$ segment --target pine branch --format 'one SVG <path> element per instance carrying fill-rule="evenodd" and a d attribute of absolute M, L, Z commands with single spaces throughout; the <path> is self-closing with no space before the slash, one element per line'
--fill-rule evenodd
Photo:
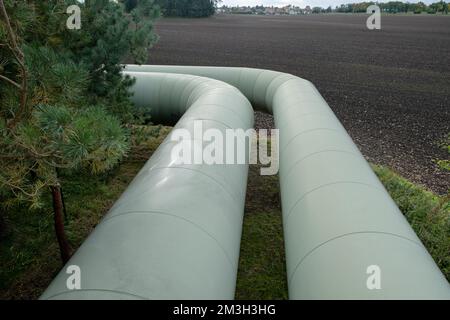
<path fill-rule="evenodd" d="M 20 90 L 22 90 L 22 87 L 16 82 L 4 76 L 0 75 L 0 79 L 2 79 L 18 88 Z"/>
<path fill-rule="evenodd" d="M 24 61 L 24 56 L 17 41 L 17 37 L 11 25 L 9 17 L 7 13 L 6 8 L 4 4 L 4 0 L 0 0 L 0 10 L 3 16 L 4 17 L 8 35 L 10 39 L 12 46 L 15 50 L 14 54 L 18 55 L 17 56 L 16 58 L 19 62 L 19 63 Z"/>
<path fill-rule="evenodd" d="M 0 0 L 0 12 L 4 19 L 9 39 L 10 39 L 11 45 L 9 46 L 20 68 L 20 74 L 22 81 L 20 88 L 21 92 L 20 97 L 20 104 L 19 111 L 13 119 L 8 126 L 13 129 L 17 124 L 20 119 L 26 111 L 27 97 L 28 84 L 27 83 L 27 71 L 25 66 L 24 55 L 17 42 L 16 35 L 10 24 L 10 20 L 8 15 L 4 4 L 4 0 Z"/>

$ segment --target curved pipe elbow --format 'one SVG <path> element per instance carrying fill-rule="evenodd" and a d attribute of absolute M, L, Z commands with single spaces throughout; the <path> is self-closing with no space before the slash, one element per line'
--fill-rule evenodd
<path fill-rule="evenodd" d="M 224 81 L 236 87 L 255 105 L 274 115 L 275 126 L 279 129 L 280 170 L 279 175 L 284 229 L 289 297 L 295 299 L 450 299 L 450 286 L 429 254 L 330 108 L 312 83 L 292 75 L 274 71 L 244 68 L 182 66 L 145 66 L 127 65 L 125 69 L 137 72 L 159 72 L 196 74 Z M 370 272 L 375 267 L 381 274 L 380 288 L 372 288 L 370 282 L 371 276 Z"/>
<path fill-rule="evenodd" d="M 151 108 L 155 120 L 170 121 L 184 114 L 175 127 L 194 131 L 192 121 L 201 119 L 209 129 L 250 128 L 253 124 L 252 108 L 246 98 L 255 106 L 273 114 L 276 126 L 280 131 L 280 184 L 284 230 L 289 298 L 295 299 L 450 299 L 450 286 L 416 235 L 326 102 L 311 82 L 289 74 L 259 69 L 215 67 L 163 66 L 141 66 L 127 65 L 124 71 L 138 78 L 135 88 L 135 103 L 142 108 Z M 228 299 L 233 298 L 236 273 L 248 166 L 222 166 L 180 167 L 171 165 L 173 160 L 168 155 L 171 143 L 168 137 L 161 145 L 130 186 L 68 264 L 80 263 L 88 271 L 86 292 L 68 292 L 64 287 L 66 276 L 61 272 L 42 298 L 98 297 L 101 292 L 107 296 L 163 299 L 189 298 Z M 370 270 L 379 271 L 380 281 L 373 286 Z"/>
<path fill-rule="evenodd" d="M 173 130 L 137 175 L 119 199 L 43 294 L 41 299 L 234 299 L 248 168 L 248 164 L 236 165 L 200 165 L 180 163 L 172 151 L 177 142 L 171 139 L 177 129 L 194 135 L 195 122 L 200 122 L 205 129 L 213 129 L 220 132 L 236 128 L 247 129 L 253 127 L 253 111 L 249 102 L 238 90 L 220 81 L 187 75 L 153 74 L 132 74 L 137 80 L 133 88 L 135 104 L 141 108 L 148 108 L 157 120 L 168 120 L 181 118 Z M 66 272 L 66 266 L 77 265 L 81 272 L 81 289 L 69 290 L 66 283 L 69 276 Z M 195 144 L 199 141 L 182 141 Z"/>

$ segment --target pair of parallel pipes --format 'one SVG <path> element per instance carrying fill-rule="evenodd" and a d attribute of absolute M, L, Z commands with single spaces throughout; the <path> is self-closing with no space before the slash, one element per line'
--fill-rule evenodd
<path fill-rule="evenodd" d="M 274 115 L 275 125 L 279 130 L 280 184 L 289 294 L 290 299 L 450 299 L 450 285 L 332 111 L 313 85 L 308 81 L 286 73 L 250 68 L 127 65 L 124 73 L 136 78 L 133 102 L 142 109 L 151 106 L 151 114 L 154 120 L 171 121 L 181 118 L 175 127 L 194 132 L 194 121 L 202 121 L 204 129 L 213 128 L 223 132 L 227 129 L 248 129 L 253 127 L 253 106 Z M 81 290 L 69 290 L 66 285 L 68 275 L 65 267 L 42 295 L 42 299 L 234 299 L 248 170 L 248 164 L 234 165 L 175 165 L 170 153 L 174 143 L 169 134 L 109 212 L 66 265 L 79 265 L 81 272 Z M 368 284 L 374 265 L 379 273 L 379 288 L 371 288 Z"/>

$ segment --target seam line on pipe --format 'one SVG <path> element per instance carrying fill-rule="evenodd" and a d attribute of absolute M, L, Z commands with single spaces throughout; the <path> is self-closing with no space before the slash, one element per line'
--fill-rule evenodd
<path fill-rule="evenodd" d="M 160 144 L 156 150 L 147 161 L 149 161 L 152 156 L 153 158 L 153 154 L 157 154 L 156 153 L 160 147 L 164 146 L 170 143 L 176 143 L 179 141 L 175 141 L 170 139 L 169 134 Z M 198 141 L 200 140 L 191 139 L 187 139 L 184 141 Z M 207 119 L 199 119 L 202 120 L 209 120 L 213 121 L 215 120 Z M 238 164 L 240 165 L 244 165 L 248 163 L 242 163 L 244 164 Z M 236 129 L 240 129 L 244 130 L 244 128 L 238 128 Z M 214 164 L 217 165 L 222 165 L 220 164 Z M 192 120 L 188 118 L 187 120 Z M 138 174 L 136 176 L 140 174 L 138 172 Z M 144 167 L 146 165 L 145 163 Z M 186 128 L 181 128 L 184 129 Z M 216 129 L 218 128 L 213 128 Z M 253 128 L 248 128 L 251 129 Z M 228 126 L 227 128 L 229 128 Z"/>
<path fill-rule="evenodd" d="M 76 290 L 69 290 L 60 292 L 56 294 L 50 296 L 45 299 L 46 300 L 48 300 L 61 295 L 66 294 L 76 293 L 82 291 L 86 292 L 87 291 L 98 291 L 107 292 L 116 293 L 142 299 L 145 300 L 149 300 L 149 298 L 142 297 L 142 296 L 126 292 L 122 291 L 107 289 L 80 289 Z"/>
<path fill-rule="evenodd" d="M 195 101 L 190 104 L 189 103 L 190 99 L 191 101 L 191 97 L 195 92 L 195 91 L 199 89 L 200 86 L 205 84 L 206 83 L 211 81 L 212 79 L 200 77 L 197 78 L 201 80 L 197 83 L 196 83 L 189 93 L 189 94 L 186 100 L 186 109 L 188 109 Z M 185 89 L 188 87 L 187 85 Z M 184 94 L 184 90 L 183 93 L 181 94 Z M 182 97 L 181 95 L 181 97 L 180 100 Z"/>
<path fill-rule="evenodd" d="M 215 106 L 223 108 L 231 111 L 237 115 L 239 116 L 243 116 L 237 112 L 239 111 L 237 111 L 231 108 L 229 108 L 227 104 L 222 104 L 210 102 L 207 103 L 202 103 L 199 105 L 204 106 L 202 105 L 211 106 Z M 251 111 L 253 114 L 253 108 L 252 110 L 251 104 L 246 104 L 244 105 L 248 107 L 247 110 L 242 109 L 243 113 L 248 112 L 250 113 Z M 198 103 L 198 101 L 194 102 L 197 103 Z M 203 97 L 202 95 L 201 99 Z M 245 96 L 244 99 L 246 99 Z M 193 103 L 192 105 L 194 105 Z"/>
<path fill-rule="evenodd" d="M 303 194 L 294 204 L 288 212 L 285 219 L 287 221 L 294 209 L 307 195 L 320 189 L 331 185 L 340 184 L 358 184 L 367 186 L 372 188 L 381 192 L 385 192 L 385 190 L 379 188 L 373 185 L 361 182 L 351 181 L 337 181 L 335 182 L 327 183 L 319 186 Z"/>
<path fill-rule="evenodd" d="M 164 79 L 165 82 L 167 79 L 166 86 L 168 88 L 169 88 L 168 92 L 174 92 L 174 89 L 178 80 L 180 80 L 175 77 L 173 77 L 169 75 L 169 76 Z M 170 97 L 166 100 L 168 100 L 168 104 L 171 105 L 172 105 L 172 96 L 168 96 Z M 164 82 L 161 83 L 164 84 Z"/>
<path fill-rule="evenodd" d="M 196 99 L 192 102 L 190 102 L 191 98 L 196 92 L 197 90 L 201 90 L 201 87 L 208 83 L 212 79 L 208 79 L 201 77 L 200 80 L 202 80 L 194 85 L 194 86 L 189 93 L 189 94 L 186 100 L 186 109 L 189 109 L 191 106 L 198 98 Z"/>
<path fill-rule="evenodd" d="M 265 98 L 266 98 L 266 102 L 267 104 L 267 99 L 268 89 L 269 87 L 277 78 L 286 76 L 290 77 L 281 83 L 274 89 L 273 93 L 274 97 L 276 93 L 281 86 L 290 81 L 294 80 L 303 79 L 292 74 L 279 71 L 269 70 L 265 70 L 274 73 L 280 73 L 272 80 L 271 80 L 266 89 L 266 93 Z M 272 100 L 271 104 L 273 102 Z"/>
<path fill-rule="evenodd" d="M 241 80 L 243 69 L 244 68 L 239 68 L 239 69 L 238 84 L 237 82 L 238 86 L 235 87 L 241 87 Z M 242 91 L 238 89 L 241 93 L 245 96 L 242 92 Z"/>
<path fill-rule="evenodd" d="M 162 79 L 160 83 L 159 81 L 158 96 L 158 101 L 157 99 L 158 104 L 161 104 L 161 91 L 162 85 L 165 81 L 166 77 L 167 79 L 167 74 L 165 74 Z"/>
<path fill-rule="evenodd" d="M 182 91 L 181 89 L 181 93 L 178 98 L 178 106 L 182 106 L 186 111 L 187 108 L 187 103 L 188 99 L 184 104 L 182 102 L 184 94 L 187 89 L 187 88 L 192 81 L 196 80 L 196 78 L 192 78 L 191 81 L 186 81 L 186 83 Z M 201 81 L 200 82 L 201 84 Z"/>
<path fill-rule="evenodd" d="M 214 106 L 228 110 L 232 112 L 238 119 L 241 123 L 242 124 L 242 128 L 246 127 L 241 118 L 242 116 L 242 114 L 240 114 L 236 111 L 223 105 L 213 103 L 209 103 L 203 104 L 203 103 L 199 105 L 202 106 Z M 189 109 L 191 109 L 194 104 L 193 103 Z M 191 110 L 195 110 L 196 107 L 195 107 Z"/>
<path fill-rule="evenodd" d="M 283 153 L 284 151 L 291 142 L 297 137 L 303 134 L 314 131 L 321 130 L 326 130 L 339 132 L 342 130 L 338 129 L 335 129 L 322 127 L 320 128 L 315 128 L 304 131 L 297 134 L 293 136 L 283 148 L 283 149 L 280 150 L 280 155 L 282 151 Z"/>
<path fill-rule="evenodd" d="M 236 201 L 233 203 L 239 202 L 239 199 L 236 199 L 222 184 L 212 177 L 202 172 L 195 170 L 191 170 L 194 171 L 201 173 L 211 179 L 224 190 L 227 195 L 233 200 Z M 127 201 L 125 201 L 117 206 L 114 206 L 111 208 L 120 212 L 122 210 L 118 210 L 122 207 L 125 206 L 130 202 L 135 201 L 141 197 L 141 196 L 147 192 L 147 190 L 140 193 L 131 199 Z M 167 167 L 157 167 L 149 169 L 149 171 L 154 170 L 159 170 L 169 168 Z M 171 168 L 178 169 L 183 169 L 190 170 L 192 169 L 180 167 L 173 167 Z M 154 212 L 162 212 L 164 211 L 157 210 Z M 227 218 L 224 214 L 220 214 L 225 218 Z M 136 211 L 139 212 L 139 210 Z"/>
<path fill-rule="evenodd" d="M 252 101 L 255 101 L 255 93 L 256 85 L 258 81 L 259 77 L 260 79 L 261 74 L 263 74 L 265 70 L 263 69 L 257 69 L 260 71 L 256 77 L 254 82 L 251 95 L 252 95 L 251 98 Z"/>
<path fill-rule="evenodd" d="M 209 103 L 205 104 L 200 104 L 200 107 L 194 107 L 193 109 L 192 106 L 195 104 L 193 104 L 189 107 L 189 111 L 192 108 L 192 110 L 194 110 L 203 106 L 218 107 L 219 109 L 221 108 L 232 112 L 232 113 L 239 121 L 241 125 L 242 129 L 246 127 L 247 127 L 241 118 L 242 116 L 243 115 L 239 114 L 234 110 L 223 106 L 223 105 L 212 103 Z"/>
<path fill-rule="evenodd" d="M 184 170 L 193 171 L 203 175 L 209 178 L 215 182 L 218 185 L 233 199 L 238 202 L 239 200 L 229 191 L 228 191 L 226 187 L 216 179 L 213 177 L 202 171 L 190 168 L 183 167 L 177 166 L 167 167 L 169 166 L 160 167 L 156 166 L 148 169 L 145 169 L 149 172 L 154 170 L 173 169 L 180 169 Z M 144 192 L 137 194 L 135 198 L 132 199 L 136 199 L 146 192 L 145 190 Z M 125 202 L 126 203 L 129 201 Z"/>
<path fill-rule="evenodd" d="M 126 211 L 115 215 L 110 217 L 106 217 L 102 220 L 102 224 L 104 222 L 110 221 L 116 218 L 127 215 L 132 214 L 144 215 L 149 214 L 157 214 L 171 217 L 177 219 L 182 220 L 192 225 L 203 232 L 215 242 L 223 252 L 226 258 L 233 270 L 238 266 L 235 266 L 224 247 L 221 244 L 215 237 L 202 227 L 196 223 L 183 217 L 179 216 L 163 211 L 152 210 L 146 211 L 142 211 L 136 210 L 134 211 Z"/>
<path fill-rule="evenodd" d="M 160 144 L 153 154 L 151 156 L 147 161 L 157 152 L 158 152 L 159 148 L 170 143 L 175 143 L 179 141 L 174 141 L 170 139 L 170 132 L 166 137 Z M 195 119 L 187 117 L 186 119 L 185 117 L 186 121 L 187 122 L 191 120 L 201 120 L 206 121 L 206 120 L 210 121 L 217 122 L 220 124 L 221 124 L 227 128 L 232 129 L 234 129 L 216 120 L 212 119 Z M 234 128 L 237 129 L 248 130 L 254 128 L 243 129 L 245 128 Z M 189 141 L 199 141 L 194 139 L 190 138 L 192 139 L 186 139 Z M 240 164 L 240 165 L 244 165 L 248 163 L 242 163 L 244 164 Z M 181 119 L 180 120 L 177 124 L 180 123 Z M 181 129 L 186 129 L 182 127 Z M 139 175 L 140 171 L 139 173 L 135 176 Z M 179 129 L 181 128 L 176 128 Z M 216 164 L 219 165 L 221 164 Z"/>
<path fill-rule="evenodd" d="M 227 84 L 226 86 L 217 86 L 212 90 L 219 89 L 223 89 L 232 90 L 236 95 L 241 96 L 245 99 L 244 100 L 248 101 L 248 100 L 240 90 Z M 196 101 L 201 98 L 217 95 L 218 94 L 217 92 L 215 93 L 210 93 L 210 91 L 207 91 L 209 92 L 203 94 L 198 98 L 194 101 Z M 211 81 L 217 81 L 213 79 L 212 79 L 208 79 Z M 223 94 L 221 93 L 219 93 L 219 94 Z"/>
<path fill-rule="evenodd" d="M 190 83 L 187 81 L 185 81 L 191 77 L 180 77 L 173 80 L 173 84 L 171 92 L 175 92 L 175 88 L 179 85 L 181 84 L 181 91 L 182 93 L 185 87 Z M 171 95 L 169 99 L 169 103 L 170 105 L 174 104 L 177 108 L 178 109 L 180 108 L 180 104 L 179 103 L 180 99 L 178 97 L 174 97 L 174 95 Z M 178 98 L 178 103 L 177 101 L 173 101 L 174 98 Z"/>
<path fill-rule="evenodd" d="M 305 104 L 309 101 L 307 101 L 305 103 L 304 99 L 308 97 L 298 92 L 294 92 L 290 97 L 289 95 L 289 99 L 287 103 L 283 103 L 289 105 L 289 107 L 282 107 L 286 109 L 283 109 L 284 111 L 291 108 L 292 107 L 291 103 L 296 103 L 296 104 L 300 103 Z M 290 79 L 287 81 L 292 80 L 294 79 Z M 283 82 L 282 84 L 284 84 Z M 326 101 L 325 102 L 326 104 Z"/>
<path fill-rule="evenodd" d="M 400 235 L 388 232 L 378 231 L 360 231 L 356 232 L 353 232 L 334 237 L 328 240 L 327 240 L 316 246 L 303 256 L 296 265 L 292 273 L 289 277 L 288 281 L 290 282 L 302 263 L 308 256 L 321 247 L 335 240 L 349 236 L 355 235 L 358 234 L 379 234 L 386 235 L 406 240 L 421 247 L 422 247 L 421 243 L 420 243 L 416 241 Z"/>
<path fill-rule="evenodd" d="M 185 104 L 182 103 L 182 99 L 183 93 L 188 85 L 189 85 L 189 83 L 195 79 L 194 77 L 190 78 L 190 81 L 186 81 L 186 78 L 180 77 L 175 81 L 175 83 L 176 85 L 174 87 L 177 85 L 177 81 L 182 84 L 181 85 L 180 94 L 176 97 L 172 97 L 170 98 L 175 100 L 174 103 L 177 109 L 179 110 L 182 108 L 186 113 L 186 108 Z M 180 113 L 182 112 L 181 110 Z"/>
<path fill-rule="evenodd" d="M 217 179 L 202 171 L 191 168 L 189 168 L 178 166 L 170 166 L 172 167 L 167 166 L 165 167 L 156 167 L 149 169 L 149 171 L 153 170 L 168 169 L 172 168 L 175 169 L 180 169 L 192 171 L 199 173 L 209 178 L 215 182 L 216 182 L 217 185 L 221 186 L 224 191 L 230 195 L 230 197 L 231 197 L 237 201 L 239 201 L 239 199 L 238 199 L 228 190 L 227 189 L 224 184 L 220 183 Z"/>
<path fill-rule="evenodd" d="M 309 80 L 292 74 L 286 73 L 292 76 L 292 78 L 291 78 L 282 84 L 281 83 L 280 87 L 290 81 L 295 81 L 306 82 L 306 84 L 313 85 L 311 86 L 315 88 L 315 85 Z"/>
<path fill-rule="evenodd" d="M 208 86 L 207 91 L 203 93 L 197 93 L 194 91 L 204 89 L 200 87 L 196 87 L 189 95 L 187 102 L 189 102 L 194 94 L 198 95 L 190 104 L 188 108 L 199 100 L 199 99 L 210 96 L 216 96 L 218 92 L 212 92 L 221 89 L 229 89 L 228 86 L 217 86 L 209 84 L 208 82 L 212 81 L 216 81 L 212 79 L 207 79 L 210 81 L 205 81 L 201 83 L 205 86 Z"/>
<path fill-rule="evenodd" d="M 201 118 L 196 118 L 196 116 L 190 116 L 185 114 L 183 118 L 180 119 L 181 123 L 184 120 L 188 120 L 193 121 L 197 120 L 206 121 L 210 121 L 215 122 L 221 124 L 227 128 L 230 129 L 234 129 L 231 126 L 224 123 L 220 121 L 215 119 Z"/>
<path fill-rule="evenodd" d="M 291 75 L 292 77 L 279 85 L 274 95 L 275 97 L 275 95 L 280 88 L 289 82 L 294 81 L 299 81 L 297 80 L 304 81 L 310 83 L 310 81 L 306 79 L 287 73 L 283 73 L 286 74 Z"/>
<path fill-rule="evenodd" d="M 360 154 L 353 152 L 345 150 L 333 149 L 325 149 L 327 150 L 322 150 L 314 152 L 303 157 L 295 162 L 294 163 L 288 170 L 284 175 L 289 175 L 289 174 L 293 169 L 296 166 L 304 160 L 305 160 L 308 158 L 317 154 L 331 152 L 344 153 L 352 155 L 358 157 L 360 157 Z"/>
<path fill-rule="evenodd" d="M 331 110 L 329 111 L 319 111 L 307 112 L 296 116 L 288 119 L 288 120 L 283 122 L 282 125 L 277 125 L 278 128 L 282 128 L 288 123 L 292 121 L 300 118 L 307 117 L 313 115 L 320 115 L 318 114 L 330 115 L 332 114 Z M 296 104 L 292 106 L 291 106 L 285 110 L 281 110 L 280 112 L 286 112 L 286 110 L 290 109 L 299 105 L 297 104 Z"/>
<path fill-rule="evenodd" d="M 194 90 L 199 88 L 197 87 L 208 82 L 210 82 L 214 81 L 213 79 L 195 75 L 187 74 L 180 74 L 190 80 L 187 84 L 187 86 L 186 87 L 190 85 L 190 83 L 191 85 L 193 80 L 197 80 L 197 84 L 196 82 L 193 87 L 189 90 L 195 91 Z M 171 73 L 167 75 L 176 75 L 178 74 Z M 193 79 L 190 79 L 191 78 Z"/>
<path fill-rule="evenodd" d="M 288 74 L 284 73 L 281 72 L 275 76 L 267 85 L 265 90 L 264 101 L 266 105 L 266 108 L 267 110 L 270 104 L 270 109 L 272 109 L 272 103 L 268 103 L 268 97 L 269 91 L 268 89 L 272 84 L 275 80 Z M 278 89 L 279 86 L 283 84 L 285 82 L 289 80 L 288 78 L 287 80 L 278 85 L 278 87 L 276 88 L 274 89 L 273 94 L 274 95 Z M 275 73 L 277 71 L 271 71 L 271 73 Z"/>

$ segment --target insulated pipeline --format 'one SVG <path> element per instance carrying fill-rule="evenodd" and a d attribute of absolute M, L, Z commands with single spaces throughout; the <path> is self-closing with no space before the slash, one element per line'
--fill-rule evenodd
<path fill-rule="evenodd" d="M 176 142 L 171 139 L 173 130 L 137 175 L 123 194 L 42 295 L 41 299 L 234 299 L 235 288 L 248 170 L 248 164 L 233 165 L 179 164 L 171 153 Z M 235 88 L 220 81 L 189 75 L 128 73 L 138 79 L 133 88 L 135 105 L 148 110 L 155 121 L 172 121 L 180 119 L 174 129 L 183 129 L 192 134 L 191 145 L 204 143 L 194 139 L 195 121 L 200 121 L 204 130 L 213 129 L 223 132 L 227 129 L 248 129 L 253 127 L 253 111 L 249 101 Z M 65 272 L 70 265 L 79 266 L 81 273 L 81 290 L 69 290 L 66 285 L 69 275 Z"/>
<path fill-rule="evenodd" d="M 450 286 L 427 251 L 334 114 L 311 82 L 286 73 L 258 69 L 240 68 L 180 66 L 146 66 L 126 65 L 126 72 L 158 72 L 196 75 L 224 81 L 237 88 L 248 98 L 255 108 L 274 114 L 275 125 L 280 131 L 280 181 L 289 294 L 290 299 L 450 299 Z M 379 285 L 374 289 L 369 282 L 372 270 L 378 270 Z"/>

